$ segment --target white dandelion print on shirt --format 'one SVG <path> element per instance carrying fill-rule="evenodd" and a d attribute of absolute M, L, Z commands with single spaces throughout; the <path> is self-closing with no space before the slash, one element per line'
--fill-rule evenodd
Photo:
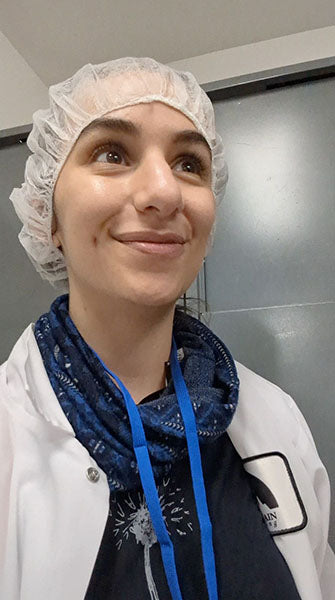
<path fill-rule="evenodd" d="M 114 536 L 116 539 L 116 546 L 119 551 L 124 540 L 128 540 L 131 534 L 133 534 L 137 543 L 143 544 L 144 558 L 144 566 L 146 578 L 151 600 L 159 600 L 159 598 L 151 567 L 150 558 L 150 548 L 157 542 L 157 538 L 152 523 L 149 511 L 143 493 L 138 492 L 133 497 L 130 492 L 122 502 L 115 502 L 114 512 L 116 513 L 115 520 Z M 180 536 L 186 536 L 188 531 L 193 531 L 192 523 L 190 520 L 190 512 L 184 508 L 184 499 L 181 488 L 167 489 L 171 479 L 166 479 L 158 489 L 158 493 L 163 516 L 169 535 L 173 529 Z"/>

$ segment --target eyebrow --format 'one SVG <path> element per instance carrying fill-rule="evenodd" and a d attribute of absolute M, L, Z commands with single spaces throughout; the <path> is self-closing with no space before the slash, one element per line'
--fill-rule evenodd
<path fill-rule="evenodd" d="M 118 118 L 104 118 L 99 118 L 94 120 L 85 127 L 77 138 L 77 142 L 86 138 L 90 134 L 109 130 L 116 132 L 124 133 L 139 138 L 143 128 L 139 125 L 135 125 L 132 121 Z M 198 144 L 200 144 L 204 146 L 212 153 L 211 149 L 206 139 L 200 132 L 193 130 L 183 130 L 176 133 L 172 138 L 172 143 L 183 142 Z"/>

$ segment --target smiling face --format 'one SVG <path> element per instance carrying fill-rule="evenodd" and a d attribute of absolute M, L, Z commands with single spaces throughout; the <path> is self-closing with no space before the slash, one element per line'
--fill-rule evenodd
<path fill-rule="evenodd" d="M 61 246 L 67 266 L 70 293 L 102 295 L 104 299 L 125 300 L 147 306 L 168 305 L 175 302 L 190 286 L 200 269 L 206 252 L 206 245 L 215 217 L 215 201 L 211 186 L 211 152 L 191 121 L 181 112 L 161 102 L 156 101 L 131 106 L 113 111 L 97 121 L 109 120 L 109 125 L 91 123 L 79 136 L 60 173 L 54 191 L 55 226 L 53 230 L 53 240 L 56 246 Z M 135 232 L 142 232 L 142 239 L 150 238 L 150 233 L 163 234 L 178 234 L 186 241 L 182 244 L 129 244 L 119 239 Z"/>

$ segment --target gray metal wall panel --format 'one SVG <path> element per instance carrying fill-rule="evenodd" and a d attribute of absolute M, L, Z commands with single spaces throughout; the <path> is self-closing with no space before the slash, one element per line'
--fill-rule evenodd
<path fill-rule="evenodd" d="M 8 199 L 13 187 L 19 187 L 23 181 L 25 162 L 30 153 L 26 144 L 18 144 L 0 149 L 0 243 L 1 247 L 0 260 L 1 291 L 0 296 L 0 328 L 1 332 L 0 351 L 0 364 L 7 359 L 8 355 L 19 336 L 29 323 L 35 321 L 39 315 L 48 310 L 51 302 L 57 295 L 48 283 L 43 281 L 34 268 L 17 237 L 22 225 L 17 217 L 12 202 Z"/>
<path fill-rule="evenodd" d="M 335 299 L 334 257 L 335 253 L 334 225 L 335 221 L 335 78 L 215 103 L 215 109 L 218 129 L 223 137 L 230 174 L 226 196 L 218 214 L 218 226 L 213 255 L 208 262 L 209 300 L 212 310 L 310 302 Z M 215 280 L 215 287 L 209 283 Z"/>
<path fill-rule="evenodd" d="M 210 325 L 231 349 L 236 359 L 281 387 L 294 398 L 307 420 L 318 447 L 319 453 L 328 470 L 332 487 L 331 541 L 335 548 L 335 371 L 334 366 L 335 344 L 335 129 L 335 79 L 331 78 L 257 94 L 216 102 L 215 109 L 217 128 L 223 138 L 230 174 L 225 198 L 219 210 L 215 246 L 206 263 Z"/>

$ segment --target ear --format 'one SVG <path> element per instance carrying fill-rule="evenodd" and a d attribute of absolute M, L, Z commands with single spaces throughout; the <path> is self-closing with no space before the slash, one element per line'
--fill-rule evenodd
<path fill-rule="evenodd" d="M 53 234 L 52 237 L 53 242 L 56 247 L 62 251 L 62 248 L 60 240 L 58 238 L 57 234 Z"/>
<path fill-rule="evenodd" d="M 214 242 L 215 231 L 216 227 L 216 223 L 215 222 L 210 233 L 207 240 L 206 251 L 204 259 L 205 258 L 211 253 L 211 252 L 213 248 Z"/>
<path fill-rule="evenodd" d="M 52 238 L 54 245 L 62 251 L 61 241 L 60 240 L 58 235 L 57 226 L 57 219 L 55 213 L 53 213 L 51 229 L 52 234 Z"/>

